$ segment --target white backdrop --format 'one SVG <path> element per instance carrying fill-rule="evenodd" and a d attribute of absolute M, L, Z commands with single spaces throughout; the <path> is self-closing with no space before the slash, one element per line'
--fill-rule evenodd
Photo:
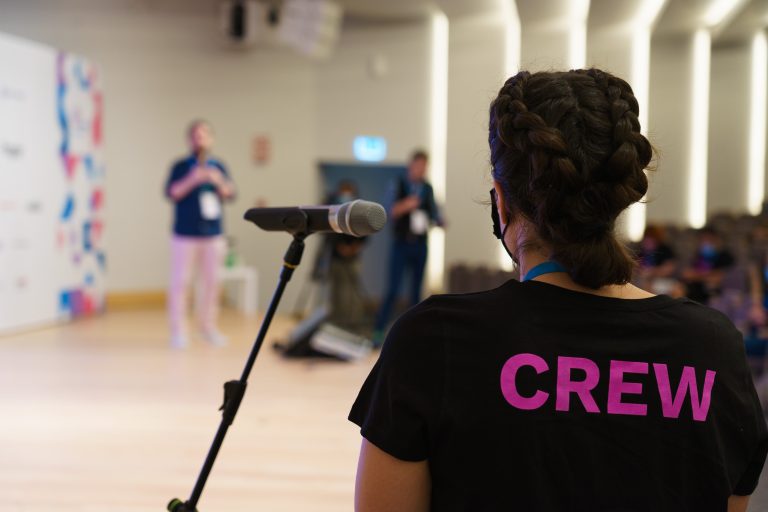
<path fill-rule="evenodd" d="M 101 80 L 97 68 L 81 57 L 61 52 L 46 46 L 0 34 L 0 333 L 97 312 L 103 308 L 105 261 L 103 244 L 104 172 L 102 129 L 102 105 Z"/>

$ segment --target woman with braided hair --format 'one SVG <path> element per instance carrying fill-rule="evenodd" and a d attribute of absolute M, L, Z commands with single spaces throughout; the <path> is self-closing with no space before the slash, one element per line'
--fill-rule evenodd
<path fill-rule="evenodd" d="M 637 102 L 628 83 L 595 69 L 563 72 L 519 73 L 505 83 L 490 108 L 489 137 L 493 184 L 491 194 L 494 231 L 524 277 L 487 292 L 433 297 L 407 312 L 393 328 L 349 415 L 363 434 L 356 490 L 357 512 L 496 511 L 504 510 L 573 512 L 744 511 L 757 484 L 768 450 L 768 432 L 745 359 L 741 335 L 722 314 L 691 301 L 652 294 L 629 284 L 635 260 L 614 234 L 617 215 L 644 196 L 648 186 L 645 171 L 653 156 L 652 146 L 640 131 Z"/>

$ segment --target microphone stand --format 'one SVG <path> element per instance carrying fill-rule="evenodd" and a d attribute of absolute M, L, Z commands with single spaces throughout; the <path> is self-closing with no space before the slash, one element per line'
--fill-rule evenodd
<path fill-rule="evenodd" d="M 232 380 L 224 383 L 224 400 L 220 409 L 222 413 L 222 419 L 191 494 L 188 500 L 183 502 L 178 498 L 172 499 L 167 506 L 168 512 L 197 512 L 197 505 L 229 427 L 233 422 L 245 392 L 248 378 L 284 291 L 296 268 L 300 264 L 304 248 L 304 240 L 310 233 L 307 228 L 307 215 L 298 209 L 286 223 L 293 235 L 293 240 L 285 254 L 283 264 L 278 283 L 241 376 L 239 380 Z"/>

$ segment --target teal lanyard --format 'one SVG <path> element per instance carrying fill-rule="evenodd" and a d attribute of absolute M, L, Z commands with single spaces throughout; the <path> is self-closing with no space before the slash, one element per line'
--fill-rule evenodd
<path fill-rule="evenodd" d="M 554 261 L 547 261 L 535 266 L 529 270 L 523 278 L 522 282 L 530 281 L 542 275 L 550 273 L 561 272 L 566 272 L 566 269 L 560 264 Z"/>

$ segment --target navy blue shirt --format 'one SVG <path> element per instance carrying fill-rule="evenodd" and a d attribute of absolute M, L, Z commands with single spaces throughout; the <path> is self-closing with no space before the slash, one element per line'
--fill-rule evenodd
<path fill-rule="evenodd" d="M 210 183 L 205 183 L 191 190 L 185 197 L 175 202 L 173 231 L 175 235 L 198 237 L 207 237 L 221 235 L 223 231 L 223 224 L 221 207 L 223 199 L 218 193 L 216 187 Z M 194 156 L 189 156 L 174 163 L 165 187 L 166 196 L 170 198 L 170 188 L 172 184 L 186 177 L 198 163 Z M 205 164 L 209 166 L 216 167 L 229 179 L 229 175 L 223 163 L 210 157 Z M 218 216 L 215 210 L 218 205 Z M 208 206 L 204 212 L 204 204 Z"/>
<path fill-rule="evenodd" d="M 425 181 L 415 182 L 405 179 L 400 179 L 395 186 L 390 192 L 390 196 L 387 201 L 390 212 L 394 203 L 412 195 L 420 198 L 420 204 L 417 210 L 423 210 L 431 223 L 442 225 L 442 219 L 438 208 L 434 198 L 434 192 L 431 184 Z M 415 234 L 411 228 L 411 216 L 413 212 L 405 214 L 395 221 L 393 225 L 394 232 L 396 240 L 405 240 L 427 242 L 427 234 L 423 233 Z"/>

